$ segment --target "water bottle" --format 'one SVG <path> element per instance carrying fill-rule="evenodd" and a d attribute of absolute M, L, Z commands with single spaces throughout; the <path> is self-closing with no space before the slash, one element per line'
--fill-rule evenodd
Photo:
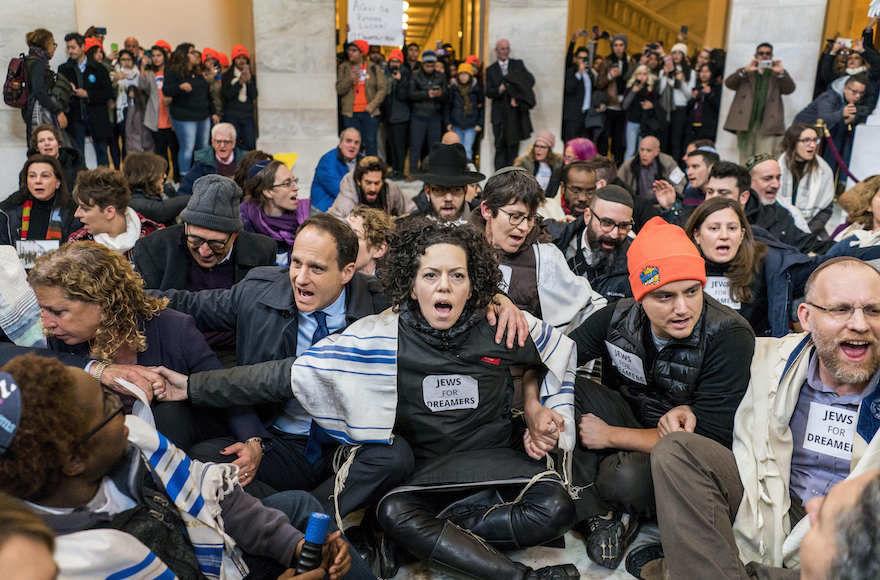
<path fill-rule="evenodd" d="M 295 571 L 297 575 L 314 570 L 321 566 L 323 557 L 322 550 L 326 539 L 330 521 L 330 516 L 317 512 L 313 512 L 309 518 L 305 535 L 305 539 Z"/>

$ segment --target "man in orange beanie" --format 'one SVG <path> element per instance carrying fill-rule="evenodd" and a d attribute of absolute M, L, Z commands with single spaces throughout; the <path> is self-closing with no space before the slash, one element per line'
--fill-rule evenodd
<path fill-rule="evenodd" d="M 368 59 L 369 45 L 367 41 L 360 39 L 350 42 L 346 50 L 347 60 L 338 65 L 336 87 L 340 100 L 340 110 L 344 129 L 356 128 L 361 134 L 366 155 L 377 155 L 377 134 L 382 103 L 387 93 L 387 82 L 385 73 L 382 67 L 377 65 Z"/>
<path fill-rule="evenodd" d="M 650 466 L 652 448 L 664 435 L 679 431 L 695 432 L 730 448 L 734 415 L 749 381 L 749 362 L 754 351 L 754 335 L 747 321 L 702 292 L 707 277 L 700 253 L 681 228 L 656 217 L 648 221 L 628 249 L 627 262 L 633 298 L 624 298 L 596 312 L 569 336 L 577 343 L 579 366 L 601 358 L 602 384 L 580 377 L 574 387 L 579 444 L 574 453 L 573 483 L 579 490 L 577 505 L 580 530 L 584 533 L 588 556 L 601 565 L 615 569 L 638 530 L 640 519 L 655 517 L 655 505 Z"/>

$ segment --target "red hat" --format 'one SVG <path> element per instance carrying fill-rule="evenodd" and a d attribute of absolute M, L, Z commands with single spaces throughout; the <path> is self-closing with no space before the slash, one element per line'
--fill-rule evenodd
<path fill-rule="evenodd" d="M 102 48 L 102 42 L 99 38 L 95 37 L 89 37 L 85 39 L 84 46 L 84 52 L 88 52 L 92 48 L 97 46 Z"/>
<path fill-rule="evenodd" d="M 228 56 L 224 52 L 215 51 L 215 56 L 223 68 L 228 68 L 230 65 L 230 61 Z"/>
<path fill-rule="evenodd" d="M 369 50 L 369 44 L 367 41 L 360 39 L 354 40 L 351 44 L 355 45 L 363 55 L 367 55 Z"/>
<path fill-rule="evenodd" d="M 209 47 L 205 47 L 202 51 L 202 63 L 206 62 L 207 58 L 213 58 L 219 61 L 218 52 L 214 49 Z"/>
<path fill-rule="evenodd" d="M 404 62 L 404 58 L 403 53 L 400 49 L 395 49 L 391 51 L 388 60 L 397 60 L 402 63 Z"/>
<path fill-rule="evenodd" d="M 474 55 L 469 55 L 468 57 L 467 55 L 465 62 L 475 67 L 475 68 L 479 68 L 480 62 L 480 60 L 478 56 Z"/>
<path fill-rule="evenodd" d="M 247 49 L 243 44 L 237 44 L 232 47 L 231 52 L 231 59 L 234 61 L 238 56 L 243 56 L 250 60 L 250 55 Z"/>
<path fill-rule="evenodd" d="M 703 257 L 682 228 L 667 222 L 656 215 L 646 223 L 631 244 L 627 254 L 627 261 L 630 285 L 635 300 L 640 301 L 647 294 L 669 283 L 684 280 L 700 281 L 704 286 L 706 282 L 706 269 Z"/>
<path fill-rule="evenodd" d="M 154 46 L 156 46 L 160 47 L 169 53 L 173 51 L 172 47 L 168 41 L 162 39 L 158 39 L 154 44 Z"/>

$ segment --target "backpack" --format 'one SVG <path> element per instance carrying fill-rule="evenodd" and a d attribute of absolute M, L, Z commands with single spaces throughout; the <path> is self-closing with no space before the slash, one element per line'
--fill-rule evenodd
<path fill-rule="evenodd" d="M 28 102 L 29 92 L 27 86 L 27 76 L 25 60 L 25 55 L 22 53 L 17 57 L 11 58 L 8 65 L 6 79 L 3 86 L 3 96 L 5 104 L 11 107 L 22 109 L 26 108 Z"/>

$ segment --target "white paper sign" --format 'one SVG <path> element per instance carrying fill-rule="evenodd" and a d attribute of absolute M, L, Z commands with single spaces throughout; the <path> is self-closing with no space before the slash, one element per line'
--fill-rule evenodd
<path fill-rule="evenodd" d="M 616 346 L 605 340 L 606 346 L 611 357 L 614 366 L 624 377 L 642 384 L 647 385 L 643 362 L 639 357 Z"/>
<path fill-rule="evenodd" d="M 428 375 L 423 380 L 423 396 L 425 404 L 432 412 L 439 412 L 464 409 L 476 409 L 479 403 L 478 381 L 472 377 L 464 375 Z"/>
<path fill-rule="evenodd" d="M 60 240 L 18 240 L 16 243 L 16 251 L 25 269 L 29 269 L 33 268 L 36 258 L 60 248 Z"/>
<path fill-rule="evenodd" d="M 499 284 L 500 291 L 506 293 L 509 289 L 512 277 L 512 269 L 509 265 L 499 264 L 499 269 L 502 275 L 502 280 Z"/>
<path fill-rule="evenodd" d="M 837 407 L 811 402 L 809 416 L 803 444 L 804 449 L 845 460 L 852 460 L 853 442 L 859 412 Z"/>
<path fill-rule="evenodd" d="M 704 289 L 707 294 L 722 304 L 736 310 L 740 310 L 741 303 L 735 300 L 732 296 L 730 288 L 730 279 L 724 276 L 708 276 L 705 288 Z"/>
<path fill-rule="evenodd" d="M 370 45 L 399 46 L 403 45 L 402 16 L 403 12 L 401 0 L 350 0 L 348 7 L 348 38 L 350 42 L 359 39 L 366 40 Z"/>
<path fill-rule="evenodd" d="M 686 176 L 684 172 L 680 168 L 676 167 L 669 173 L 669 179 L 673 184 L 678 185 L 684 180 Z"/>

